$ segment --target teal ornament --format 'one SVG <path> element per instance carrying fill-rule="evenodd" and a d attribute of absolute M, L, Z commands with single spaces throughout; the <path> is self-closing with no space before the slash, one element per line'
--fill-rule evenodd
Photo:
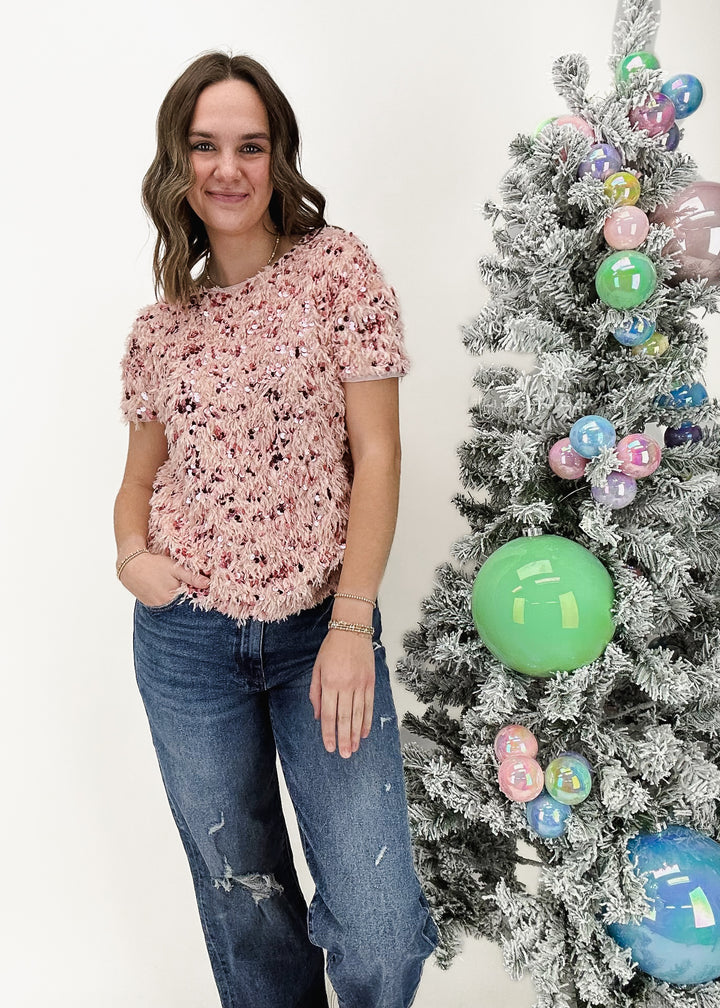
<path fill-rule="evenodd" d="M 571 811 L 570 806 L 557 801 L 543 789 L 540 795 L 525 804 L 526 819 L 532 831 L 542 838 L 547 839 L 555 838 L 564 834 Z"/>
<path fill-rule="evenodd" d="M 493 655 L 509 668 L 533 677 L 547 678 L 559 671 L 570 671 L 594 661 L 604 650 L 614 633 L 611 611 L 614 599 L 613 583 L 606 569 L 596 556 L 576 542 L 559 536 L 541 535 L 522 537 L 508 542 L 490 555 L 477 573 L 472 594 L 472 613 L 479 636 Z"/>
<path fill-rule="evenodd" d="M 607 925 L 607 931 L 618 944 L 631 950 L 632 956 L 642 971 L 660 980 L 679 985 L 704 983 L 720 977 L 720 845 L 710 838 L 686 826 L 673 825 L 656 834 L 640 833 L 627 842 L 627 849 L 637 874 L 646 874 L 645 891 L 650 907 L 640 923 L 614 923 Z"/>
<path fill-rule="evenodd" d="M 687 383 L 672 388 L 669 393 L 658 396 L 656 404 L 667 409 L 685 409 L 697 407 L 706 402 L 708 398 L 707 391 L 702 383 L 696 382 L 691 384 Z"/>
<path fill-rule="evenodd" d="M 676 119 L 684 118 L 695 112 L 703 100 L 703 86 L 698 78 L 690 74 L 677 74 L 664 83 L 660 91 L 672 101 L 675 108 L 675 115 Z"/>
<path fill-rule="evenodd" d="M 629 309 L 641 304 L 649 298 L 655 289 L 657 282 L 657 276 L 654 264 L 644 252 L 632 251 L 617 251 L 605 259 L 598 268 L 595 279 L 596 289 L 599 299 L 609 306 L 619 309 Z"/>
<path fill-rule="evenodd" d="M 572 806 L 579 804 L 587 798 L 590 792 L 592 784 L 591 774 L 587 760 L 572 753 L 564 753 L 550 762 L 545 771 L 545 786 L 549 795 L 560 803 Z"/>
<path fill-rule="evenodd" d="M 619 81 L 628 81 L 632 74 L 642 70 L 651 69 L 658 69 L 660 65 L 656 57 L 648 51 L 641 50 L 627 55 L 618 65 L 616 72 L 616 79 Z"/>

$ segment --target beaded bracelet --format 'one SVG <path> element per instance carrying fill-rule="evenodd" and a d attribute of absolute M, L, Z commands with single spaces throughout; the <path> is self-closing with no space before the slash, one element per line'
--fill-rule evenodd
<path fill-rule="evenodd" d="M 367 603 L 374 607 L 376 603 L 372 600 L 363 596 L 358 595 L 349 593 L 339 592 L 335 592 L 335 598 L 343 598 L 362 601 Z"/>
<path fill-rule="evenodd" d="M 374 627 L 337 620 L 330 620 L 328 627 L 330 629 L 335 629 L 359 633 L 367 635 L 372 635 L 374 632 Z"/>
<path fill-rule="evenodd" d="M 133 552 L 124 558 L 117 566 L 116 571 L 118 579 L 120 579 L 122 571 L 128 562 L 141 554 L 151 552 L 146 548 L 142 548 Z"/>

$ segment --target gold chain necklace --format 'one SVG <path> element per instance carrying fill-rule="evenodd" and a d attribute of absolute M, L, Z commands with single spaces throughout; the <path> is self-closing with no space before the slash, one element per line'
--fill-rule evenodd
<path fill-rule="evenodd" d="M 263 268 L 265 268 L 271 264 L 276 254 L 280 239 L 280 233 L 277 231 L 275 242 L 269 258 Z M 208 263 L 207 261 L 204 269 L 205 275 L 210 282 L 210 287 L 221 287 L 221 284 L 215 282 L 210 272 Z"/>

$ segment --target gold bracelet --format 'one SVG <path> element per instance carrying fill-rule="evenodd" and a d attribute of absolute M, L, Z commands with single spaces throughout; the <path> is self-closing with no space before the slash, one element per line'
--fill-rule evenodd
<path fill-rule="evenodd" d="M 151 552 L 146 548 L 142 548 L 133 552 L 127 556 L 117 565 L 116 572 L 118 579 L 119 579 L 124 568 L 129 561 L 142 554 Z"/>
<path fill-rule="evenodd" d="M 373 635 L 374 631 L 374 627 L 337 620 L 330 620 L 327 628 L 359 633 L 367 635 Z"/>
<path fill-rule="evenodd" d="M 349 593 L 339 592 L 335 592 L 335 598 L 343 598 L 362 601 L 367 603 L 374 607 L 376 603 L 375 601 L 365 597 L 358 595 Z"/>

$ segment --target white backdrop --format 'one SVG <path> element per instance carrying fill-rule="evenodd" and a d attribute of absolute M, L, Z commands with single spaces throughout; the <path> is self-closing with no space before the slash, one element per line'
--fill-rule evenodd
<path fill-rule="evenodd" d="M 327 1 L 247 3 L 131 0 L 113 8 L 75 0 L 20 4 L 2 48 L 6 287 L 3 326 L 3 589 L 6 620 L 1 732 L 3 792 L 0 997 L 11 1008 L 211 1008 L 217 1004 L 184 860 L 166 804 L 131 668 L 131 598 L 115 581 L 111 513 L 128 437 L 119 417 L 119 361 L 126 333 L 138 307 L 151 301 L 149 231 L 139 205 L 139 181 L 153 154 L 155 113 L 165 90 L 191 59 L 210 47 L 248 53 L 267 65 L 296 109 L 304 139 L 304 172 L 328 197 L 328 218 L 363 237 L 400 297 L 414 369 L 402 386 L 404 477 L 399 531 L 381 596 L 390 658 L 397 659 L 401 635 L 417 621 L 420 601 L 463 525 L 449 502 L 457 487 L 456 447 L 465 436 L 474 362 L 461 347 L 459 329 L 485 301 L 474 263 L 492 245 L 478 206 L 496 194 L 512 136 L 563 110 L 549 80 L 552 60 L 565 51 L 583 51 L 591 61 L 595 92 L 611 85 L 607 62 L 616 0 L 515 0 L 506 4 L 372 0 L 354 6 Z M 666 72 L 694 71 L 706 85 L 706 105 L 687 121 L 684 148 L 697 158 L 703 178 L 719 180 L 720 8 L 708 0 L 666 0 L 656 51 Z M 531 990 L 504 977 L 498 946 L 472 941 L 448 974 L 430 965 L 416 1005 L 531 1004 Z M 720 394 L 720 325 L 712 319 L 714 347 L 706 378 L 711 393 Z M 401 711 L 414 701 L 398 687 Z"/>

